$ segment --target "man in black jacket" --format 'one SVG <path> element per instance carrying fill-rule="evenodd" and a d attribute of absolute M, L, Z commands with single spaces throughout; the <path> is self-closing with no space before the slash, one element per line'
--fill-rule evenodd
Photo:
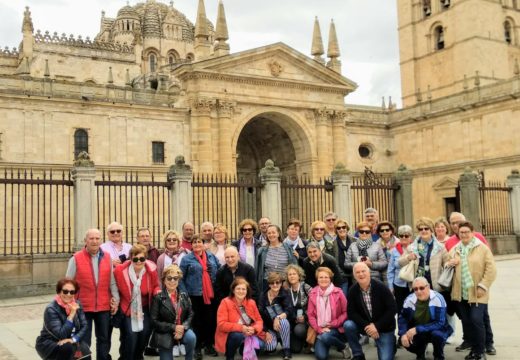
<path fill-rule="evenodd" d="M 395 351 L 395 324 L 396 304 L 393 296 L 387 287 L 381 282 L 370 277 L 370 270 L 365 263 L 359 262 L 353 266 L 353 275 L 357 283 L 351 287 L 348 294 L 347 311 L 348 319 L 345 325 L 346 336 L 352 352 L 353 360 L 364 360 L 365 358 L 362 348 L 359 342 L 359 334 L 365 334 L 374 339 L 376 343 L 379 360 L 389 360 L 394 359 Z"/>
<path fill-rule="evenodd" d="M 317 284 L 316 275 L 315 276 L 316 270 L 320 267 L 328 267 L 334 274 L 333 282 L 336 287 L 341 287 L 343 280 L 342 274 L 334 257 L 322 252 L 317 242 L 310 241 L 307 246 L 307 251 L 308 257 L 301 263 L 305 273 L 305 282 L 314 288 Z"/>
<path fill-rule="evenodd" d="M 249 284 L 252 290 L 252 295 L 254 299 L 257 299 L 257 288 L 255 272 L 252 266 L 239 260 L 239 254 L 237 248 L 233 246 L 231 246 L 226 249 L 224 253 L 226 264 L 217 271 L 215 287 L 215 293 L 218 304 L 224 297 L 229 296 L 231 283 L 234 281 L 235 277 L 243 277 Z"/>

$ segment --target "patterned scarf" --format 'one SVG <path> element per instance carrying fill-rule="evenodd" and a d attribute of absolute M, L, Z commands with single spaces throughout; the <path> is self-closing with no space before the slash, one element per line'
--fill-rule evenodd
<path fill-rule="evenodd" d="M 317 293 L 317 318 L 318 326 L 322 327 L 326 327 L 330 324 L 332 315 L 332 311 L 329 297 L 334 289 L 334 284 L 331 283 L 326 290 L 322 290 L 319 286 Z"/>
<path fill-rule="evenodd" d="M 71 309 L 71 305 L 75 304 L 76 303 L 74 297 L 70 303 L 64 303 L 60 296 L 56 294 L 55 298 L 54 298 L 58 305 L 64 309 L 68 317 L 69 314 L 70 316 Z"/>
<path fill-rule="evenodd" d="M 131 327 L 133 332 L 139 332 L 143 331 L 144 327 L 144 315 L 142 307 L 141 284 L 146 271 L 144 266 L 138 275 L 137 275 L 132 264 L 128 268 L 128 272 L 129 278 L 133 285 L 131 293 L 131 298 L 133 299 L 130 305 L 131 311 Z"/>
<path fill-rule="evenodd" d="M 195 257 L 199 262 L 202 268 L 202 288 L 204 304 L 211 304 L 211 300 L 214 296 L 214 294 L 210 275 L 208 270 L 208 266 L 207 261 L 208 261 L 206 252 L 202 250 L 202 257 L 194 253 Z"/>
<path fill-rule="evenodd" d="M 369 238 L 365 240 L 359 239 L 356 241 L 359 253 L 360 256 L 364 256 L 368 257 L 368 253 L 367 250 L 373 243 L 372 239 L 370 238 Z"/>
<path fill-rule="evenodd" d="M 462 241 L 458 244 L 460 252 L 461 260 L 461 276 L 462 298 L 465 300 L 469 300 L 469 289 L 473 287 L 474 283 L 470 273 L 468 261 L 468 256 L 470 252 L 476 245 L 476 239 L 474 236 L 467 245 L 463 245 Z"/>

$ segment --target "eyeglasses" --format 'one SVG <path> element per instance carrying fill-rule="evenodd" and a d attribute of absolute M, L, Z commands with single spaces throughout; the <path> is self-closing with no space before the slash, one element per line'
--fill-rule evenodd
<path fill-rule="evenodd" d="M 430 228 L 428 227 L 421 227 L 417 229 L 420 231 L 430 231 Z"/>
<path fill-rule="evenodd" d="M 169 242 L 176 242 L 179 240 L 176 238 L 167 238 L 166 241 Z"/>
<path fill-rule="evenodd" d="M 166 279 L 168 281 L 178 281 L 179 279 L 179 277 L 177 276 L 167 276 Z"/>
<path fill-rule="evenodd" d="M 61 292 L 65 295 L 74 295 L 76 294 L 76 290 L 70 290 L 62 289 Z"/>
<path fill-rule="evenodd" d="M 382 228 L 378 231 L 381 232 L 389 232 L 392 230 L 389 228 Z"/>
<path fill-rule="evenodd" d="M 330 219 L 326 219 L 326 221 L 336 221 L 336 219 L 332 218 L 328 218 Z"/>
<path fill-rule="evenodd" d="M 144 257 L 135 257 L 133 259 L 132 257 L 132 261 L 135 263 L 140 262 L 145 262 L 146 260 L 146 258 Z"/>
<path fill-rule="evenodd" d="M 372 232 L 369 230 L 359 230 L 359 232 L 358 230 L 359 234 L 369 234 Z"/>
<path fill-rule="evenodd" d="M 459 231 L 459 234 L 469 234 L 472 232 L 470 231 Z"/>
<path fill-rule="evenodd" d="M 283 282 L 279 281 L 272 281 L 274 282 L 270 282 L 269 285 L 279 285 Z"/>
<path fill-rule="evenodd" d="M 121 233 L 122 231 L 121 229 L 117 229 L 115 230 L 110 230 L 109 233 L 112 234 Z"/>
<path fill-rule="evenodd" d="M 323 228 L 315 228 L 314 231 L 325 231 L 325 229 Z"/>
<path fill-rule="evenodd" d="M 335 228 L 338 230 L 345 230 L 348 228 L 345 226 L 339 226 Z"/>
<path fill-rule="evenodd" d="M 253 232 L 253 228 L 244 228 L 243 227 L 242 232 Z"/>
<path fill-rule="evenodd" d="M 399 234 L 399 237 L 402 238 L 410 238 L 410 235 L 408 234 Z"/>
<path fill-rule="evenodd" d="M 419 286 L 417 287 L 413 287 L 413 290 L 414 292 L 421 291 L 425 290 L 428 286 Z"/>

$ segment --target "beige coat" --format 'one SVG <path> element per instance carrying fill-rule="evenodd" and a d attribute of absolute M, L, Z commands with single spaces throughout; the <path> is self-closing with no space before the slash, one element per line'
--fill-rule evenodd
<path fill-rule="evenodd" d="M 471 249 L 468 258 L 469 269 L 474 283 L 474 287 L 469 289 L 469 303 L 480 303 L 487 304 L 489 300 L 489 290 L 496 277 L 496 267 L 492 252 L 487 246 L 477 239 L 477 245 Z M 453 280 L 453 284 L 451 292 L 451 298 L 455 301 L 461 301 L 462 296 L 461 281 L 461 273 L 460 252 L 458 246 L 454 246 L 449 253 L 451 259 L 453 257 L 459 259 L 459 264 L 456 266 Z M 477 288 L 480 287 L 486 291 L 485 295 L 481 297 L 476 297 Z"/>

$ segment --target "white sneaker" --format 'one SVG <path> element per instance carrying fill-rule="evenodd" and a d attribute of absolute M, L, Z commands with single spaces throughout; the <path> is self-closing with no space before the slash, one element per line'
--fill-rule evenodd
<path fill-rule="evenodd" d="M 348 345 L 346 345 L 344 349 L 341 352 L 343 356 L 343 359 L 351 359 L 351 354 L 350 349 Z"/>
<path fill-rule="evenodd" d="M 369 337 L 365 335 L 361 335 L 361 337 L 359 341 L 360 345 L 362 346 L 369 343 Z"/>
<path fill-rule="evenodd" d="M 185 356 L 186 355 L 186 351 L 185 346 L 184 344 L 180 344 L 179 347 L 180 354 L 181 356 Z"/>
<path fill-rule="evenodd" d="M 173 347 L 172 354 L 175 357 L 179 357 L 180 355 L 180 350 L 178 345 L 176 345 Z"/>
<path fill-rule="evenodd" d="M 450 336 L 446 341 L 447 344 L 452 344 L 455 340 L 454 336 Z"/>

